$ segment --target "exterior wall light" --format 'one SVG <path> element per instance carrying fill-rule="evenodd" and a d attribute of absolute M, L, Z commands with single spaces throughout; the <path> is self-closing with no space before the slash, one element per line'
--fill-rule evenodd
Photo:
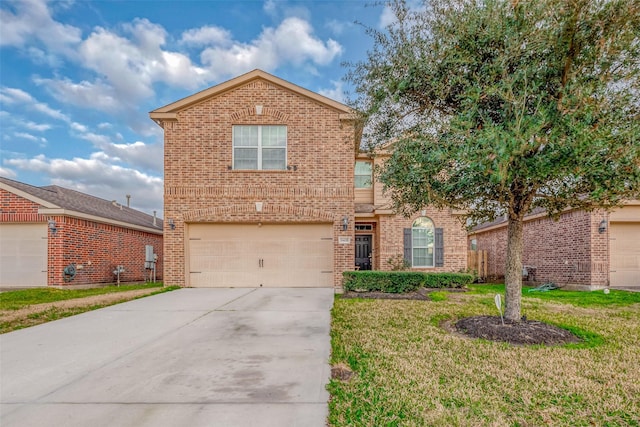
<path fill-rule="evenodd" d="M 601 234 L 605 232 L 607 229 L 607 223 L 606 219 L 603 219 L 600 223 L 598 228 L 598 232 Z"/>
<path fill-rule="evenodd" d="M 53 219 L 49 219 L 48 222 L 48 227 L 52 234 L 55 235 L 57 231 L 57 229 L 55 221 Z"/>
<path fill-rule="evenodd" d="M 348 229 L 349 218 L 346 216 L 344 216 L 342 220 L 342 229 L 343 231 L 347 231 Z"/>
<path fill-rule="evenodd" d="M 168 223 L 171 230 L 174 230 L 175 228 L 175 223 L 173 219 L 168 219 Z"/>

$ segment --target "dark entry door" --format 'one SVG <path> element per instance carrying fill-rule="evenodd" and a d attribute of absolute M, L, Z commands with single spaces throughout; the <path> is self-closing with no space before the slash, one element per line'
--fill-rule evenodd
<path fill-rule="evenodd" d="M 355 240 L 355 265 L 358 266 L 360 270 L 371 270 L 371 257 L 372 235 L 356 235 Z"/>

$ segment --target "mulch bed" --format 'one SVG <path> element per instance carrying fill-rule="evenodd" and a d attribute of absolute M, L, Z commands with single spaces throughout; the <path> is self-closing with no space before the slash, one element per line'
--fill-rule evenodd
<path fill-rule="evenodd" d="M 414 300 L 429 300 L 429 293 L 437 291 L 456 292 L 466 292 L 466 289 L 458 288 L 421 288 L 415 291 L 404 293 L 369 292 L 348 291 L 343 293 L 341 297 L 344 298 L 353 298 L 376 299 Z"/>
<path fill-rule="evenodd" d="M 581 341 L 579 338 L 569 331 L 556 326 L 537 321 L 527 320 L 523 320 L 516 322 L 505 319 L 503 325 L 500 317 L 494 316 L 477 316 L 460 319 L 455 324 L 455 330 L 460 333 L 475 338 L 479 338 L 494 341 L 506 342 L 517 345 L 560 345 L 570 343 L 577 343 Z"/>

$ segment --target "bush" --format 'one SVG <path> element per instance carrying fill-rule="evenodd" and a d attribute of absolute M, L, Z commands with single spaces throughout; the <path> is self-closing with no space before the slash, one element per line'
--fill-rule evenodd
<path fill-rule="evenodd" d="M 463 287 L 473 282 L 473 275 L 462 273 L 440 273 L 396 271 L 347 271 L 343 273 L 343 286 L 345 291 L 375 291 L 393 293 L 402 293 L 414 291 L 420 287 L 433 288 L 458 288 Z"/>

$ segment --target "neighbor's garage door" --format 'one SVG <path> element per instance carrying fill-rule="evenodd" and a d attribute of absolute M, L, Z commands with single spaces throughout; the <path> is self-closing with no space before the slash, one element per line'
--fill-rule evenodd
<path fill-rule="evenodd" d="M 640 222 L 619 222 L 610 224 L 610 263 L 611 267 L 610 278 L 610 286 L 640 286 Z"/>
<path fill-rule="evenodd" d="M 201 287 L 333 287 L 333 230 L 331 224 L 305 224 L 301 225 L 251 224 L 189 224 L 188 259 L 190 286 Z"/>
<path fill-rule="evenodd" d="M 34 287 L 47 285 L 47 224 L 13 224 L 1 223 L 0 228 L 0 287 Z"/>

